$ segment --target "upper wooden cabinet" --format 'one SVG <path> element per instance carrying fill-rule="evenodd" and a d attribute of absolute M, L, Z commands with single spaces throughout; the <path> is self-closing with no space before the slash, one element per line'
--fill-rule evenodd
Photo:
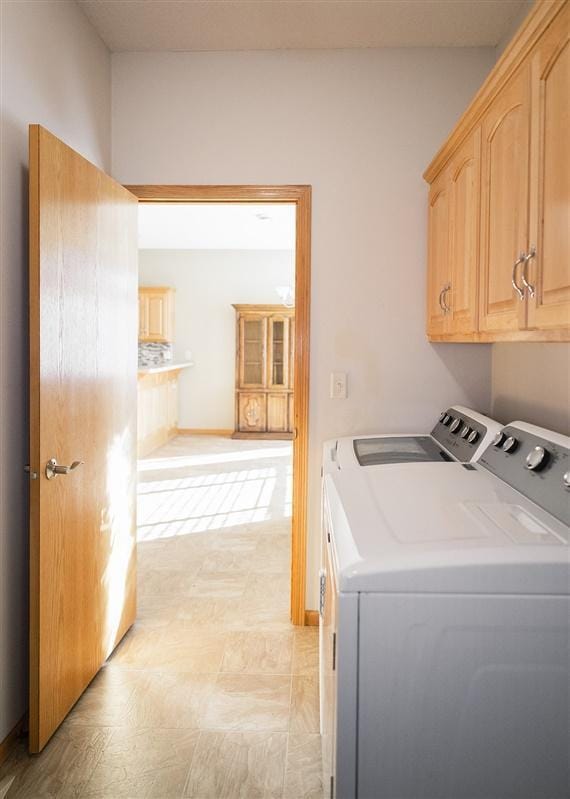
<path fill-rule="evenodd" d="M 174 333 L 174 300 L 175 294 L 173 289 L 168 287 L 139 287 L 139 341 L 148 342 L 164 342 L 169 343 L 173 341 Z"/>
<path fill-rule="evenodd" d="M 478 200 L 480 192 L 480 129 L 478 128 L 467 138 L 431 185 L 429 198 L 428 303 L 428 332 L 430 336 L 446 336 L 455 337 L 472 331 L 477 321 L 477 264 L 479 228 Z"/>
<path fill-rule="evenodd" d="M 481 341 L 522 340 L 529 341 L 570 340 L 570 168 L 568 144 L 570 87 L 569 0 L 549 0 L 536 4 L 499 62 L 424 175 L 430 186 L 428 205 L 428 301 L 427 330 L 430 340 Z"/>

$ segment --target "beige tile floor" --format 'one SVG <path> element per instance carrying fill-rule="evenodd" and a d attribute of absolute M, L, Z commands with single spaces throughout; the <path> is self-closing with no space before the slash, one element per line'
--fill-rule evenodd
<path fill-rule="evenodd" d="M 289 621 L 291 449 L 289 442 L 241 441 L 210 437 L 179 437 L 139 463 L 139 609 L 136 623 L 40 756 L 28 757 L 23 741 L 0 770 L 0 787 L 14 777 L 6 799 L 75 798 L 121 799 L 322 799 L 317 673 L 318 653 L 316 628 L 293 628 Z"/>

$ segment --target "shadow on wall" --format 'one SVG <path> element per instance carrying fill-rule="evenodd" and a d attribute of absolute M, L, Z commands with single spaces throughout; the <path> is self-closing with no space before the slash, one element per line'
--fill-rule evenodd
<path fill-rule="evenodd" d="M 486 414 L 490 413 L 492 401 L 491 384 L 491 345 L 484 344 L 456 343 L 436 343 L 430 345 L 433 352 L 437 356 L 457 387 L 457 397 L 449 396 L 449 404 L 457 403 L 459 397 L 486 397 L 481 405 L 473 410 Z M 481 384 L 481 375 L 488 369 L 487 390 Z M 466 368 L 467 361 L 471 368 Z"/>
<path fill-rule="evenodd" d="M 493 345 L 492 368 L 492 387 L 493 391 L 492 416 L 505 423 L 519 419 L 540 426 L 549 428 L 566 435 L 570 435 L 570 345 L 559 343 L 506 343 Z"/>

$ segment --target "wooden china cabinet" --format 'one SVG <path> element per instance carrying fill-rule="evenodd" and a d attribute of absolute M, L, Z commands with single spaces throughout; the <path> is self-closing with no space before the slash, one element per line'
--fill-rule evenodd
<path fill-rule="evenodd" d="M 294 309 L 279 305 L 234 305 L 236 312 L 236 359 L 235 438 L 255 437 L 260 438 L 293 438 L 293 373 L 294 351 Z"/>

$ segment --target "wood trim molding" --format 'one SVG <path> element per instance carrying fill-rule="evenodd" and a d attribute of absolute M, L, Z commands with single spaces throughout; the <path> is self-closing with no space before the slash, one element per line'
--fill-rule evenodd
<path fill-rule="evenodd" d="M 568 0 L 537 0 L 504 52 L 451 132 L 424 172 L 423 177 L 430 185 L 437 175 L 483 115 L 494 98 L 514 73 L 531 50 L 537 40 L 552 22 Z"/>
<path fill-rule="evenodd" d="M 305 610 L 305 626 L 319 626 L 319 612 L 315 610 Z"/>
<path fill-rule="evenodd" d="M 16 724 L 3 740 L 0 743 L 0 765 L 5 761 L 16 739 L 22 735 L 26 726 L 27 714 L 24 715 Z"/>
<path fill-rule="evenodd" d="M 223 185 L 201 186 L 167 185 L 130 185 L 125 187 L 143 202 L 170 202 L 295 203 L 296 209 L 295 356 L 294 422 L 296 431 L 293 447 L 293 503 L 292 526 L 291 605 L 291 619 L 293 624 L 302 626 L 306 623 L 305 610 L 307 525 L 308 447 L 309 419 L 309 361 L 311 260 L 311 202 L 312 190 L 310 185 Z"/>
<path fill-rule="evenodd" d="M 178 428 L 177 434 L 181 436 L 208 436 L 231 437 L 233 433 L 233 429 L 216 429 L 194 428 Z"/>

